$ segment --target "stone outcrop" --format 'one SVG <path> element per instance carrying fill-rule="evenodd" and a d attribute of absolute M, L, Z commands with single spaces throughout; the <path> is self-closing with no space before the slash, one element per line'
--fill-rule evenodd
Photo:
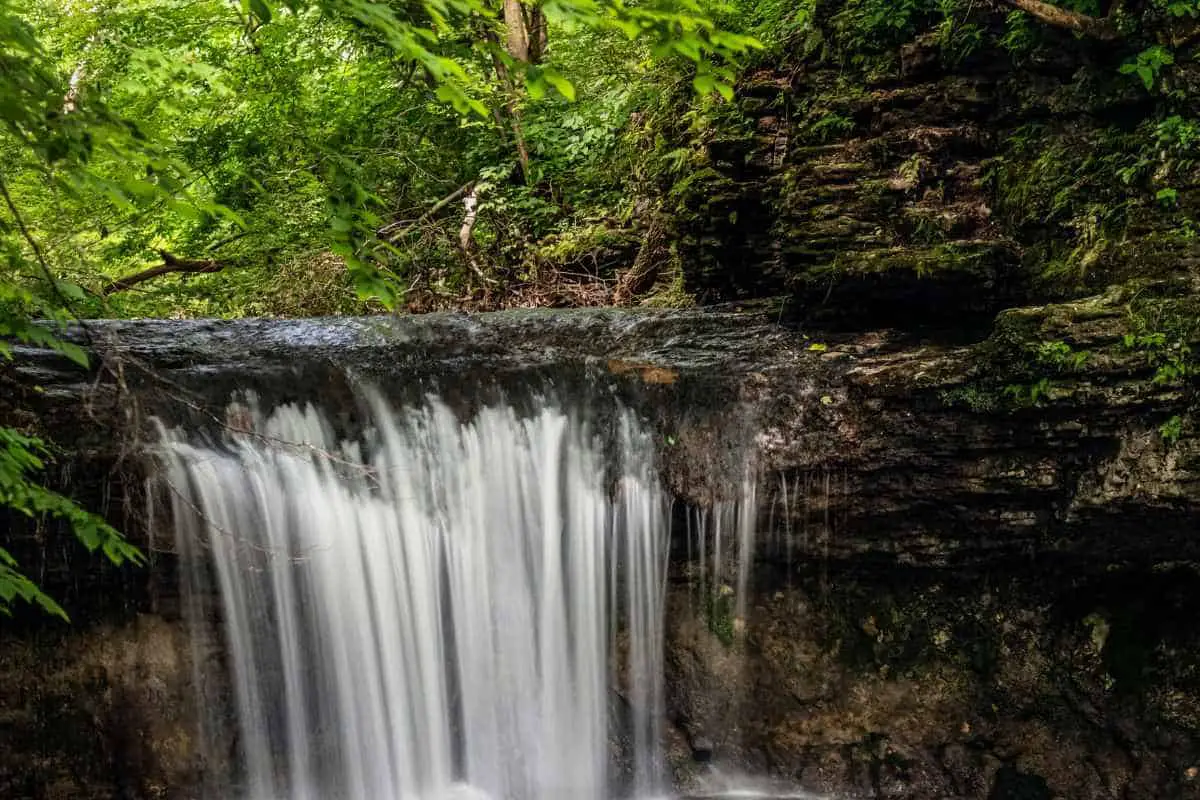
<path fill-rule="evenodd" d="M 106 371 L 83 376 L 44 354 L 25 352 L 10 382 L 42 386 L 37 402 L 88 467 L 75 469 L 75 488 L 98 503 L 120 445 L 110 430 L 145 430 L 146 414 L 214 428 L 231 389 L 255 389 L 268 403 L 312 399 L 342 410 L 346 427 L 358 425 L 348 386 L 365 377 L 401 400 L 434 389 L 464 408 L 512 387 L 550 386 L 577 398 L 615 392 L 662 429 L 665 476 L 680 498 L 695 507 L 735 500 L 749 454 L 758 474 L 756 552 L 743 597 L 732 577 L 718 584 L 689 556 L 683 518 L 673 544 L 666 660 L 672 760 L 680 787 L 701 790 L 718 776 L 743 771 L 794 786 L 875 798 L 1150 798 L 1195 796 L 1200 762 L 1200 584 L 1198 439 L 1185 414 L 1191 396 L 1188 381 L 1158 381 L 1154 355 L 1126 344 L 1131 323 L 1125 295 L 1009 311 L 980 344 L 940 344 L 895 331 L 824 333 L 780 328 L 777 313 L 586 311 L 361 320 L 118 323 L 95 326 Z M 183 704 L 192 657 L 163 655 L 181 636 L 170 539 L 136 512 L 127 528 L 154 551 L 154 570 L 117 577 L 73 552 L 63 532 L 33 531 L 13 549 L 78 618 L 68 634 L 18 620 L 3 647 L 5 710 L 22 736 L 6 737 L 0 758 L 0 786 L 76 781 L 73 797 L 191 796 L 198 764 L 179 742 L 199 721 Z M 89 748 L 55 736 L 49 706 L 91 716 Z M 140 481 L 131 475 L 110 487 L 141 510 Z M 139 785 L 127 791 L 116 775 L 129 763 Z M 63 666 L 29 674 L 53 652 Z M 136 474 L 139 462 L 128 451 L 122 469 Z M 737 553 L 729 552 L 724 575 L 735 576 Z M 124 602 L 103 603 L 118 585 Z"/>
<path fill-rule="evenodd" d="M 1196 272 L 1200 254 L 1187 220 L 1200 204 L 1200 173 L 1190 161 L 1139 162 L 1149 145 L 1129 134 L 1155 107 L 1140 85 L 1119 76 L 1120 56 L 1108 48 L 1047 29 L 1043 48 L 1018 56 L 1003 47 L 1004 6 L 978 4 L 960 21 L 980 38 L 967 52 L 957 52 L 934 30 L 896 48 L 837 54 L 839 32 L 828 24 L 812 32 L 823 44 L 807 51 L 781 53 L 779 62 L 742 76 L 735 109 L 691 140 L 697 167 L 670 190 L 687 288 L 704 302 L 771 296 L 787 297 L 788 312 L 816 325 L 860 330 L 883 326 L 985 330 L 996 312 L 1014 306 L 1084 296 L 1133 277 Z M 1175 212 L 1154 200 L 1157 187 L 1144 177 L 1155 170 L 1175 194 Z"/>

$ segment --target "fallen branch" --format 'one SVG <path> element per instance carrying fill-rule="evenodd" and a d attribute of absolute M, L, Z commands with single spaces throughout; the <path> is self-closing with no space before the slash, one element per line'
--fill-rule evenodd
<path fill-rule="evenodd" d="M 1053 26 L 1066 29 L 1093 38 L 1104 40 L 1114 40 L 1122 37 L 1116 25 L 1111 12 L 1108 17 L 1100 18 L 1074 11 L 1039 0 L 1004 0 L 1007 4 L 1025 12 L 1037 19 Z M 1115 2 L 1113 9 L 1119 8 L 1120 4 Z"/>
<path fill-rule="evenodd" d="M 222 271 L 229 264 L 210 259 L 199 260 L 179 258 L 165 251 L 159 251 L 163 260 L 162 264 L 113 281 L 102 289 L 102 294 L 106 296 L 129 289 L 139 284 L 166 274 L 181 273 L 185 274 L 214 273 Z"/>

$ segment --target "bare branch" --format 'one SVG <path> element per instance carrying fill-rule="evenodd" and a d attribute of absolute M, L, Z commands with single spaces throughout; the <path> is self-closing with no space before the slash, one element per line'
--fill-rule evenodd
<path fill-rule="evenodd" d="M 107 296 L 117 292 L 124 291 L 144 282 L 166 274 L 178 273 L 191 274 L 220 272 L 227 267 L 227 263 L 209 259 L 199 260 L 179 258 L 165 251 L 160 251 L 163 260 L 162 264 L 116 280 L 104 287 L 102 294 Z"/>
<path fill-rule="evenodd" d="M 51 270 L 39 243 L 27 226 L 7 187 L 4 177 L 0 173 L 0 195 L 24 239 L 32 250 L 42 274 L 56 298 L 66 312 L 71 315 L 83 330 L 89 341 L 92 337 L 91 330 L 75 311 L 70 299 L 66 297 Z"/>

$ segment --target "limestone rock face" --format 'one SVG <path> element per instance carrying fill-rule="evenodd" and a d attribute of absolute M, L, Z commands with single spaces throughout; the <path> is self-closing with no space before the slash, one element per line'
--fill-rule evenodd
<path fill-rule="evenodd" d="M 0 751 L 0 794 L 14 798 L 177 798 L 203 797 L 205 774 L 218 773 L 232 754 L 205 752 L 199 735 L 207 719 L 225 717 L 225 695 L 208 691 L 220 683 L 222 644 L 215 638 L 190 639 L 179 621 L 146 612 L 74 628 L 6 636 L 0 651 L 0 706 L 3 710 L 5 736 Z"/>
<path fill-rule="evenodd" d="M 742 76 L 733 110 L 689 141 L 697 167 L 670 191 L 685 284 L 703 303 L 778 296 L 787 298 L 787 311 L 818 327 L 865 330 L 879 327 L 985 329 L 1004 308 L 1086 295 L 1133 278 L 1198 273 L 1200 249 L 1187 216 L 1200 206 L 1200 171 L 1191 162 L 1175 177 L 1178 217 L 1166 211 L 1149 190 L 1121 182 L 1120 165 L 1134 164 L 1145 149 L 1129 132 L 1149 118 L 1151 107 L 1137 86 L 1114 79 L 1119 61 L 1066 34 L 1031 56 L 1016 57 L 1001 45 L 1007 7 L 979 4 L 965 12 L 982 36 L 970 53 L 955 57 L 934 32 L 881 52 L 836 54 L 838 31 L 817 25 L 821 46 L 787 51 L 772 64 Z"/>
<path fill-rule="evenodd" d="M 580 399 L 613 392 L 661 428 L 664 477 L 681 501 L 670 564 L 665 662 L 669 752 L 678 788 L 701 793 L 721 776 L 745 774 L 788 787 L 874 798 L 1126 798 L 1200 797 L 1200 619 L 1199 442 L 1186 415 L 1168 438 L 1161 432 L 1189 403 L 1187 385 L 1156 381 L 1156 364 L 1126 342 L 1130 324 L 1122 295 L 1007 311 L 978 344 L 956 344 L 889 330 L 849 333 L 786 329 L 777 313 L 580 311 L 364 320 L 101 324 L 104 372 L 84 376 L 44 353 L 26 352 L 6 378 L 15 397 L 53 421 L 76 494 L 118 519 L 155 557 L 150 571 L 115 573 L 76 551 L 65 532 L 14 526 L 16 555 L 77 618 L 65 632 L 22 616 L 0 642 L 3 712 L 14 735 L 0 739 L 0 792 L 13 797 L 191 797 L 204 764 L 223 764 L 233 752 L 199 754 L 189 746 L 200 724 L 228 724 L 218 635 L 197 651 L 183 637 L 170 529 L 143 514 L 142 459 L 149 414 L 195 426 L 217 425 L 232 389 L 254 389 L 268 403 L 309 399 L 340 410 L 347 430 L 361 423 L 349 387 L 366 376 L 399 400 L 435 390 L 467 410 L 488 396 L 546 386 Z M 689 548 L 687 510 L 738 501 L 748 457 L 756 475 L 754 554 L 743 595 L 732 577 L 717 586 Z M 736 553 L 729 554 L 725 576 L 737 575 Z"/>

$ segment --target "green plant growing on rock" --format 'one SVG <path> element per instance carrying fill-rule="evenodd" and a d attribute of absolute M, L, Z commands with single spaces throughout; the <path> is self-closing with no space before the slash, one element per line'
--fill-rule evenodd
<path fill-rule="evenodd" d="M 854 129 L 854 121 L 836 112 L 828 112 L 807 126 L 805 134 L 807 138 L 813 141 L 824 143 L 839 138 Z"/>
<path fill-rule="evenodd" d="M 1188 342 L 1180 338 L 1169 339 L 1165 332 L 1154 332 L 1146 334 L 1126 333 L 1121 342 L 1126 349 L 1144 354 L 1148 364 L 1156 368 L 1152 381 L 1156 385 L 1176 384 L 1196 374 L 1200 368 L 1192 356 L 1192 349 Z"/>
<path fill-rule="evenodd" d="M 705 623 L 709 631 L 714 634 L 721 643 L 727 647 L 732 646 L 735 640 L 736 629 L 735 612 L 736 606 L 732 588 L 725 585 L 721 585 L 714 588 L 705 599 L 704 612 Z"/>
<path fill-rule="evenodd" d="M 1168 445 L 1172 445 L 1178 442 L 1183 433 L 1183 421 L 1181 416 L 1177 414 L 1172 416 L 1159 427 L 1158 431 L 1164 442 Z"/>
<path fill-rule="evenodd" d="M 1142 51 L 1119 68 L 1119 73 L 1127 75 L 1136 75 L 1141 81 L 1147 91 L 1152 91 L 1159 82 L 1160 75 L 1164 69 L 1175 62 L 1174 55 L 1161 45 L 1156 45 Z"/>
<path fill-rule="evenodd" d="M 937 0 L 936 7 L 941 18 L 935 28 L 935 33 L 944 61 L 951 65 L 957 65 L 978 50 L 984 42 L 984 30 L 978 25 L 968 20 L 971 8 L 963 8 L 959 0 Z"/>
<path fill-rule="evenodd" d="M 1026 384 L 1010 384 L 1004 388 L 1004 395 L 1009 398 L 1014 408 L 1035 407 L 1041 405 L 1050 395 L 1053 389 L 1053 384 L 1049 378 L 1041 377 L 1033 382 Z"/>

